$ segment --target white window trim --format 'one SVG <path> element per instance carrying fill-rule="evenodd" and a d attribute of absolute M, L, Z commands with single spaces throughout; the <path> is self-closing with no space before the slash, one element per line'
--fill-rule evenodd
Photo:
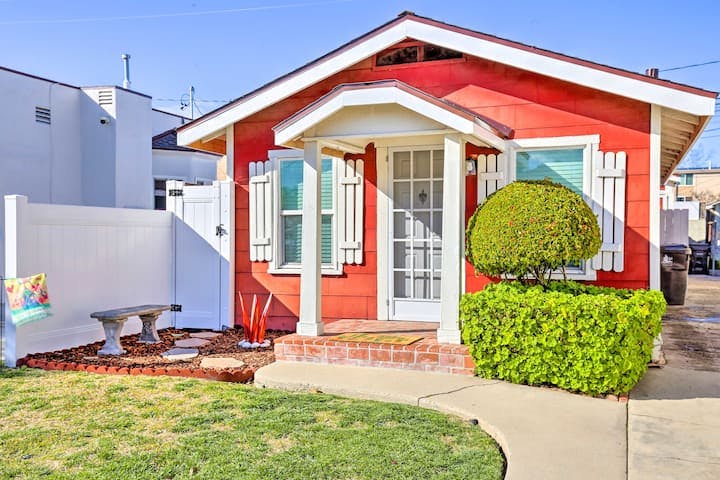
<path fill-rule="evenodd" d="M 508 183 L 516 181 L 516 153 L 535 150 L 572 149 L 583 149 L 583 198 L 590 206 L 592 197 L 592 164 L 595 153 L 599 150 L 600 138 L 599 134 L 592 135 L 532 138 L 509 140 L 508 145 Z M 591 266 L 592 261 L 585 261 L 584 266 L 584 271 L 567 271 L 567 278 L 572 280 L 593 281 L 597 280 L 597 273 Z M 561 272 L 554 272 L 550 278 L 554 280 L 561 280 L 563 277 Z"/>
<path fill-rule="evenodd" d="M 282 264 L 283 253 L 282 220 L 280 198 L 280 162 L 288 160 L 303 160 L 303 151 L 291 149 L 268 150 L 268 157 L 272 165 L 273 189 L 273 233 L 274 237 L 272 258 L 268 267 L 268 273 L 286 275 L 300 275 L 302 271 L 302 264 L 286 265 Z M 338 262 L 338 198 L 338 186 L 341 159 L 331 156 L 333 163 L 333 211 L 324 210 L 320 213 L 333 213 L 333 240 L 332 244 L 333 260 L 332 265 L 322 265 L 321 271 L 322 275 L 343 275 L 343 265 Z"/>
<path fill-rule="evenodd" d="M 695 181 L 694 173 L 682 173 L 681 176 L 681 182 L 678 184 L 681 186 L 694 186 L 694 179 Z M 687 176 L 691 176 L 692 180 L 692 182 L 690 183 L 682 183 L 683 177 L 686 179 L 689 177 Z"/>

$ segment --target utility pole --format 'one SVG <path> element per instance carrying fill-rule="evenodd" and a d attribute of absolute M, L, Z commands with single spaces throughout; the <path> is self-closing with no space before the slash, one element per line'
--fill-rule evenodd
<path fill-rule="evenodd" d="M 195 90 L 194 86 L 190 86 L 189 100 L 191 112 L 191 120 L 194 120 L 194 98 Z"/>

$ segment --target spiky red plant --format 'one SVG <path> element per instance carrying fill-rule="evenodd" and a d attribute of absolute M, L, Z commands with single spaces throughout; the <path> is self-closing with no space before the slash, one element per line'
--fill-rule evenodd
<path fill-rule="evenodd" d="M 269 312 L 269 308 L 272 298 L 272 294 L 269 295 L 264 308 L 260 311 L 260 305 L 257 299 L 257 295 L 253 295 L 251 307 L 249 311 L 246 309 L 242 294 L 238 291 L 239 300 L 242 313 L 242 324 L 244 332 L 245 341 L 252 343 L 263 343 L 265 339 L 267 320 Z"/>

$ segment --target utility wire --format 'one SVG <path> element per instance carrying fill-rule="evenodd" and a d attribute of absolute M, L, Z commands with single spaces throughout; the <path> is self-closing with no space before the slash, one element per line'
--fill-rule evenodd
<path fill-rule="evenodd" d="M 330 0 L 323 1 L 269 5 L 228 9 L 187 12 L 164 13 L 158 14 L 136 15 L 105 17 L 91 17 L 59 19 L 40 19 L 0 21 L 0 25 L 25 25 L 48 24 L 89 23 L 95 22 L 133 20 L 199 16 L 215 15 L 259 11 L 278 10 L 292 8 L 299 8 L 319 6 L 325 6 L 350 2 L 354 0 Z"/>
<path fill-rule="evenodd" d="M 720 63 L 720 60 L 713 60 L 711 61 L 710 61 L 699 63 L 682 66 L 663 69 L 660 69 L 659 72 L 663 72 L 681 70 L 685 69 L 698 67 L 707 65 L 716 64 Z"/>
<path fill-rule="evenodd" d="M 194 99 L 195 102 L 208 103 L 227 103 L 233 101 L 231 100 L 212 100 L 198 99 Z M 180 101 L 183 99 L 157 98 L 153 98 L 153 101 L 171 102 L 175 102 Z"/>

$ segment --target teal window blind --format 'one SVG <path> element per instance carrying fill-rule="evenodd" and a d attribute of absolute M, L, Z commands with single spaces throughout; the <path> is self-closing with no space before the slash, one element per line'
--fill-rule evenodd
<path fill-rule="evenodd" d="M 285 160 L 280 162 L 280 201 L 282 221 L 283 264 L 300 264 L 302 259 L 302 215 L 303 193 L 303 160 Z M 334 227 L 333 165 L 331 158 L 324 158 L 321 164 L 321 262 L 328 265 L 333 263 L 333 235 Z"/>
<path fill-rule="evenodd" d="M 548 179 L 561 184 L 582 195 L 583 191 L 583 149 L 562 149 L 558 150 L 540 150 L 524 151 L 516 153 L 516 180 L 539 180 Z"/>

